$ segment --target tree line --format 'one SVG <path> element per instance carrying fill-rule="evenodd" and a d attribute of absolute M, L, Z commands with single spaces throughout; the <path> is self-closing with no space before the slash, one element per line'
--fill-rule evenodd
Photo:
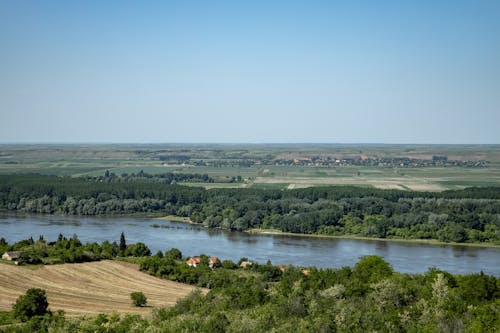
<path fill-rule="evenodd" d="M 284 232 L 329 235 L 348 235 L 383 238 L 418 239 L 434 239 L 446 242 L 466 242 L 500 244 L 500 187 L 471 188 L 440 192 L 422 192 L 352 187 L 347 186 L 333 187 L 318 187 L 289 190 L 259 189 L 204 189 L 135 178 L 119 181 L 108 182 L 100 178 L 79 178 L 33 175 L 0 175 L 0 209 L 23 212 L 76 215 L 147 214 L 183 216 L 207 227 L 241 231 L 257 228 L 276 229 Z"/>
<path fill-rule="evenodd" d="M 500 279 L 482 273 L 462 275 L 455 275 L 433 268 L 422 274 L 403 274 L 394 271 L 392 267 L 379 256 L 363 256 L 354 266 L 331 269 L 323 269 L 288 266 L 279 268 L 270 263 L 249 265 L 244 268 L 228 260 L 222 260 L 218 267 L 210 268 L 203 263 L 209 257 L 201 255 L 202 263 L 196 267 L 188 267 L 180 250 L 172 249 L 167 251 L 129 259 L 139 264 L 141 270 L 158 277 L 210 288 L 206 296 L 198 290 L 178 301 L 174 307 L 153 309 L 151 317 L 147 318 L 132 315 L 104 314 L 76 318 L 66 317 L 62 311 L 52 312 L 49 305 L 43 301 L 44 291 L 37 290 L 20 297 L 14 306 L 12 313 L 0 313 L 0 324 L 14 324 L 3 328 L 4 332 L 214 332 L 429 332 L 498 332 L 500 328 Z M 43 311 L 33 309 L 35 295 Z M 120 251 L 121 241 L 114 246 Z"/>
<path fill-rule="evenodd" d="M 118 257 L 141 257 L 151 255 L 151 251 L 144 243 L 140 242 L 133 244 L 126 244 L 125 236 L 122 232 L 119 242 L 113 242 L 105 241 L 100 244 L 95 242 L 82 243 L 74 233 L 70 238 L 60 234 L 56 241 L 46 241 L 42 234 L 36 242 L 32 237 L 10 244 L 4 238 L 0 238 L 0 254 L 11 251 L 20 252 L 20 256 L 16 260 L 18 265 L 31 264 L 49 264 L 72 263 L 78 263 L 94 261 L 98 261 L 104 259 L 112 259 Z"/>
<path fill-rule="evenodd" d="M 170 172 L 166 173 L 151 174 L 147 173 L 142 170 L 136 173 L 122 173 L 118 175 L 108 170 L 106 170 L 103 176 L 88 176 L 84 178 L 92 181 L 107 182 L 107 183 L 114 182 L 130 182 L 139 180 L 143 181 L 156 182 L 167 184 L 174 184 L 180 182 L 189 182 L 212 183 L 216 181 L 214 179 L 206 174 L 200 174 L 196 173 L 192 174 L 178 173 L 174 173 Z"/>

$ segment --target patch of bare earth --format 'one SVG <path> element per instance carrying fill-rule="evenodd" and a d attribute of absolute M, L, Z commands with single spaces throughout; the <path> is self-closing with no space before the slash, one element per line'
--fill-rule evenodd
<path fill-rule="evenodd" d="M 114 311 L 142 314 L 149 314 L 152 307 L 166 307 L 174 305 L 176 301 L 190 293 L 195 287 L 158 278 L 139 271 L 137 265 L 123 262 L 108 260 L 90 263 L 43 266 L 37 269 L 31 269 L 0 263 L 0 310 L 11 310 L 13 302 L 29 288 L 41 288 L 46 290 L 50 309 L 54 311 L 62 308 L 69 316 L 86 314 L 107 313 Z M 132 291 L 142 291 L 148 299 L 148 307 L 141 308 L 132 306 L 130 296 Z"/>
<path fill-rule="evenodd" d="M 437 192 L 442 191 L 447 189 L 447 188 L 438 184 L 432 184 L 428 183 L 430 184 L 411 184 L 407 185 L 411 190 L 418 191 L 430 191 Z"/>

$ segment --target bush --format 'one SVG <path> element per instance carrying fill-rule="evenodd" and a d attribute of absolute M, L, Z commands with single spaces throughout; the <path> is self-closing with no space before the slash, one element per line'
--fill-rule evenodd
<path fill-rule="evenodd" d="M 183 259 L 182 258 L 182 253 L 179 249 L 175 248 L 171 248 L 171 249 L 165 252 L 165 257 L 174 259 L 175 260 Z"/>
<path fill-rule="evenodd" d="M 49 313 L 48 308 L 48 303 L 45 290 L 37 288 L 28 289 L 25 295 L 21 295 L 13 306 L 14 316 L 22 321 L 26 321 L 35 316 L 42 316 Z"/>
<path fill-rule="evenodd" d="M 141 307 L 146 305 L 147 303 L 147 299 L 143 292 L 132 292 L 130 295 L 133 305 L 137 307 Z"/>
<path fill-rule="evenodd" d="M 132 256 L 137 257 L 150 256 L 151 252 L 149 248 L 143 243 L 139 242 L 133 245 L 129 245 L 125 251 L 125 256 Z"/>
<path fill-rule="evenodd" d="M 223 268 L 228 269 L 235 269 L 239 267 L 235 264 L 235 263 L 230 260 L 223 260 L 221 264 Z"/>
<path fill-rule="evenodd" d="M 19 264 L 38 264 L 42 263 L 42 259 L 40 255 L 34 251 L 24 251 L 20 256 L 18 260 Z"/>

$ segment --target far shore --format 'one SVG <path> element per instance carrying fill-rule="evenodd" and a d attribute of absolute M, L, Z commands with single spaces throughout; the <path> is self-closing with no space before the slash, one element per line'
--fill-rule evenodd
<path fill-rule="evenodd" d="M 484 247 L 496 248 L 500 248 L 500 245 L 488 243 L 467 243 L 445 242 L 440 241 L 433 239 L 413 239 L 391 238 L 386 238 L 366 237 L 354 235 L 332 235 L 310 234 L 306 234 L 285 232 L 275 229 L 260 229 L 251 229 L 244 231 L 251 234 L 278 235 L 295 236 L 300 237 L 323 238 L 346 239 L 360 240 L 381 241 L 393 242 L 416 243 L 436 245 L 459 246 Z"/>
<path fill-rule="evenodd" d="M 163 220 L 175 222 L 179 222 L 198 225 L 204 226 L 203 225 L 192 221 L 190 218 L 186 217 L 177 216 L 173 215 L 169 215 L 165 216 L 159 217 L 154 218 L 158 220 Z"/>
<path fill-rule="evenodd" d="M 500 244 L 484 243 L 466 243 L 444 242 L 433 239 L 413 239 L 391 238 L 386 238 L 366 237 L 354 235 L 332 235 L 308 234 L 284 232 L 277 229 L 267 229 L 255 228 L 244 231 L 244 232 L 249 234 L 270 235 L 277 235 L 297 237 L 316 238 L 345 239 L 359 240 L 380 241 L 410 243 L 414 243 L 434 245 L 461 246 L 495 248 L 500 248 Z M 203 224 L 194 222 L 189 218 L 171 215 L 159 217 L 154 219 L 192 224 L 200 226 L 204 226 Z"/>
<path fill-rule="evenodd" d="M 467 243 L 445 242 L 439 241 L 435 239 L 413 239 L 391 238 L 386 238 L 366 237 L 354 235 L 333 235 L 311 234 L 307 234 L 284 232 L 277 229 L 267 229 L 255 228 L 244 231 L 244 232 L 249 234 L 272 235 L 278 235 L 296 237 L 319 238 L 346 239 L 358 240 L 381 241 L 393 242 L 416 243 L 434 245 L 461 246 L 491 248 L 500 248 L 500 244 L 486 243 Z M 157 213 L 138 213 L 134 214 L 115 214 L 97 215 L 92 217 L 106 217 L 110 218 L 117 217 L 124 217 L 139 218 L 144 217 L 153 219 L 191 224 L 205 227 L 203 224 L 194 222 L 190 219 L 191 218 L 172 215 L 162 216 Z M 48 215 L 46 214 L 36 214 L 4 210 L 0 210 L 0 214 L 17 215 Z M 62 215 L 65 216 L 79 217 L 77 215 Z"/>

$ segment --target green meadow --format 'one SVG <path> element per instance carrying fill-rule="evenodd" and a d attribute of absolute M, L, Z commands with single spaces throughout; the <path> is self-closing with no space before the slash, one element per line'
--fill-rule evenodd
<path fill-rule="evenodd" d="M 195 174 L 206 174 L 216 180 L 212 183 L 185 183 L 190 186 L 203 186 L 209 188 L 300 188 L 314 186 L 351 185 L 376 188 L 438 191 L 476 186 L 500 186 L 500 145 L 407 145 L 285 144 L 166 144 L 136 145 L 130 144 L 46 145 L 0 145 L 0 174 L 21 173 L 35 173 L 73 177 L 102 175 L 106 170 L 119 175 L 143 172 L 151 174 L 172 173 Z M 299 165 L 288 162 L 295 159 L 312 158 L 327 156 L 337 159 L 356 159 L 405 158 L 427 161 L 436 156 L 444 156 L 450 161 L 484 161 L 484 165 L 477 167 L 448 165 L 444 166 L 422 166 L 414 167 L 394 165 L 384 166 L 342 164 L 338 165 L 316 165 L 312 162 Z M 236 183 L 227 180 L 238 176 L 242 179 Z"/>

